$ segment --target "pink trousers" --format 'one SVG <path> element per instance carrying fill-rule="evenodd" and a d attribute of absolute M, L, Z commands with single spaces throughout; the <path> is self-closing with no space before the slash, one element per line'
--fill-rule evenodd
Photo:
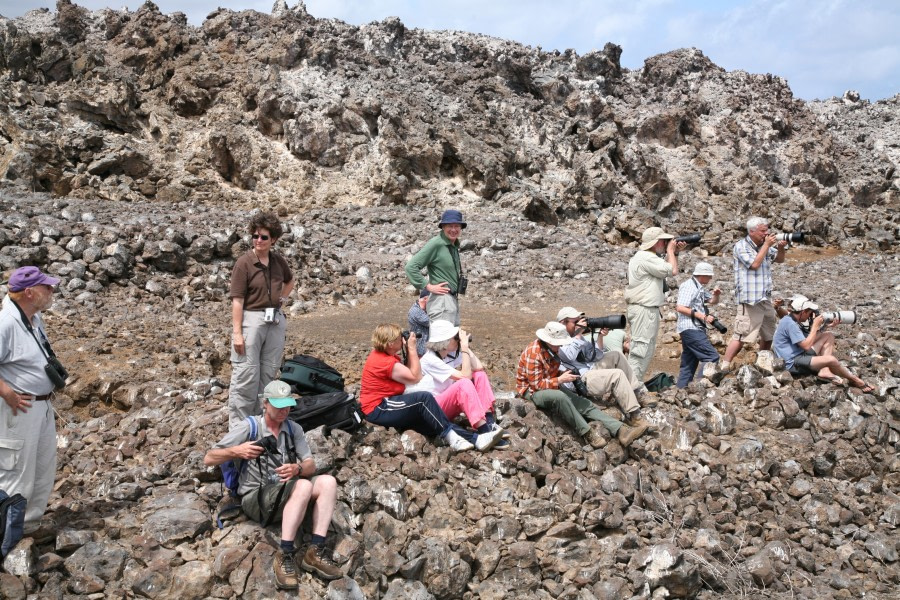
<path fill-rule="evenodd" d="M 488 376 L 482 371 L 475 371 L 472 380 L 466 379 L 461 379 L 452 384 L 450 388 L 440 394 L 435 395 L 436 400 L 448 419 L 452 420 L 460 414 L 464 413 L 472 426 L 484 419 L 486 413 L 492 411 L 495 399 Z"/>

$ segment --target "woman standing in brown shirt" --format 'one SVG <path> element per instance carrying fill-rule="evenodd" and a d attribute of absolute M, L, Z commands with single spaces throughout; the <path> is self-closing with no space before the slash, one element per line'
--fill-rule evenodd
<path fill-rule="evenodd" d="M 243 421 L 247 416 L 262 414 L 259 398 L 267 384 L 272 381 L 281 365 L 285 342 L 286 322 L 281 306 L 294 288 L 293 276 L 284 257 L 271 250 L 284 231 L 275 214 L 262 212 L 254 215 L 249 225 L 253 248 L 237 260 L 232 273 L 230 292 L 232 303 L 233 339 L 231 356 L 232 374 L 229 396 L 229 429 Z"/>

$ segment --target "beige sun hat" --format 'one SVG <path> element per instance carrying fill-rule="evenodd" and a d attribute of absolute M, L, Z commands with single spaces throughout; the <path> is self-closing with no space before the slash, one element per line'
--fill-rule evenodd
<path fill-rule="evenodd" d="M 567 306 L 560 309 L 555 320 L 559 321 L 563 321 L 564 319 L 575 318 L 579 318 L 585 316 L 585 313 L 577 310 L 573 307 Z"/>
<path fill-rule="evenodd" d="M 548 344 L 556 346 L 561 346 L 570 344 L 573 340 L 568 334 L 564 325 L 555 321 L 546 323 L 545 327 L 536 331 L 537 338 Z"/>
<path fill-rule="evenodd" d="M 642 250 L 649 250 L 660 240 L 667 240 L 674 239 L 674 235 L 665 232 L 662 228 L 653 226 L 647 229 L 643 233 L 640 248 Z"/>

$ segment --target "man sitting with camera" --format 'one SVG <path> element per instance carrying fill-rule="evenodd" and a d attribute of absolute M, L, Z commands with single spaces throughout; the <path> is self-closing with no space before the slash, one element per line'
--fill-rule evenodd
<path fill-rule="evenodd" d="M 313 504 L 311 545 L 299 561 L 299 566 L 327 580 L 343 577 L 341 570 L 322 555 L 337 496 L 337 483 L 332 475 L 316 475 L 316 466 L 301 427 L 288 421 L 289 410 L 297 404 L 286 381 L 274 380 L 267 385 L 263 394 L 263 415 L 247 417 L 257 421 L 258 440 L 249 440 L 251 428 L 246 419 L 233 428 L 204 456 L 204 464 L 215 467 L 235 458 L 241 460 L 238 492 L 241 496 L 241 508 L 246 515 L 266 527 L 271 523 L 281 521 L 281 554 L 273 563 L 277 588 L 282 589 L 298 589 L 299 584 L 295 566 L 295 540 L 309 504 Z"/>
<path fill-rule="evenodd" d="M 559 347 L 559 358 L 564 366 L 578 373 L 582 377 L 570 384 L 564 384 L 565 388 L 574 389 L 581 395 L 601 399 L 611 395 L 622 411 L 626 423 L 635 423 L 639 416 L 641 405 L 638 401 L 638 396 L 642 396 L 647 392 L 644 384 L 635 378 L 633 371 L 622 353 L 617 351 L 604 351 L 603 346 L 604 337 L 609 331 L 609 327 L 602 327 L 597 330 L 597 338 L 585 338 L 584 333 L 589 327 L 589 322 L 603 319 L 587 319 L 584 313 L 572 307 L 564 307 L 557 313 L 557 320 L 565 326 L 567 334 L 574 340 L 569 344 Z"/>
<path fill-rule="evenodd" d="M 716 304 L 720 301 L 721 290 L 717 287 L 710 292 L 704 287 L 711 281 L 714 274 L 713 266 L 706 262 L 698 262 L 694 269 L 692 278 L 681 284 L 678 294 L 676 312 L 678 313 L 676 331 L 681 336 L 682 350 L 679 377 L 677 383 L 677 388 L 684 388 L 693 380 L 699 365 L 701 375 L 705 364 L 718 362 L 720 356 L 708 338 L 707 325 L 715 325 L 719 321 L 709 313 L 707 306 Z M 721 331 L 724 327 L 719 324 L 717 328 Z"/>
<path fill-rule="evenodd" d="M 602 448 L 607 442 L 601 433 L 589 425 L 587 421 L 597 421 L 620 441 L 622 446 L 626 447 L 643 434 L 649 427 L 645 424 L 629 426 L 607 415 L 589 399 L 561 386 L 579 379 L 580 375 L 571 371 L 560 371 L 561 364 L 558 354 L 561 347 L 572 343 L 572 339 L 560 322 L 548 322 L 545 327 L 536 331 L 537 338 L 526 347 L 519 359 L 516 375 L 516 391 L 519 396 L 534 403 L 538 408 L 556 414 L 591 446 L 595 448 Z"/>
<path fill-rule="evenodd" d="M 834 336 L 829 332 L 822 331 L 823 326 L 832 326 L 841 322 L 837 318 L 826 324 L 826 317 L 817 313 L 819 307 L 804 296 L 795 296 L 790 303 L 790 313 L 781 319 L 776 329 L 773 341 L 774 352 L 785 361 L 785 366 L 794 376 L 814 374 L 821 380 L 838 384 L 843 383 L 839 376 L 843 377 L 864 393 L 871 393 L 875 388 L 853 374 L 833 355 L 834 345 Z M 811 320 L 807 332 L 800 325 Z"/>

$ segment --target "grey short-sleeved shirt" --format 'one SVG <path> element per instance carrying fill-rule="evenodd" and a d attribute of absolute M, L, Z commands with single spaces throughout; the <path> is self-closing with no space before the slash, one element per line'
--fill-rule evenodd
<path fill-rule="evenodd" d="M 274 475 L 274 469 L 287 462 L 288 452 L 287 437 L 293 432 L 294 443 L 298 463 L 312 456 L 301 426 L 297 424 L 286 420 L 282 425 L 278 438 L 279 455 L 275 456 L 265 453 L 257 460 L 246 461 L 241 467 L 240 483 L 238 493 L 242 495 L 262 484 L 270 483 L 270 477 Z M 250 433 L 250 426 L 246 419 L 228 433 L 213 447 L 217 449 L 234 447 L 248 441 Z M 265 425 L 265 419 L 261 416 L 251 417 L 257 421 L 257 440 L 272 434 Z"/>
<path fill-rule="evenodd" d="M 46 374 L 44 367 L 48 361 L 37 340 L 46 340 L 46 334 L 40 317 L 37 313 L 32 319 L 35 336 L 30 333 L 23 322 L 19 310 L 9 297 L 4 297 L 0 311 L 0 378 L 18 392 L 30 395 L 43 396 L 53 391 L 54 387 Z"/>

